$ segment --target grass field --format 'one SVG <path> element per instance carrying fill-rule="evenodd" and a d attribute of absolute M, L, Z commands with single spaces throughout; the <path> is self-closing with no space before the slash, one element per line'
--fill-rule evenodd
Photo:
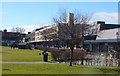
<path fill-rule="evenodd" d="M 69 64 L 8 64 L 10 65 L 6 64 L 3 64 L 3 74 L 118 74 L 118 71 L 116 67 L 104 67 L 92 66 L 88 66 L 74 65 L 71 67 L 70 68 Z"/>
<path fill-rule="evenodd" d="M 2 64 L 2 73 L 5 74 L 118 74 L 118 67 L 108 67 L 92 66 L 86 66 L 78 65 L 74 65 L 71 67 L 70 68 L 69 64 L 65 64 L 61 63 L 62 64 Z M 2 47 L 2 51 L 0 51 L 1 54 L 2 52 L 2 59 L 5 63 L 5 61 L 10 62 L 8 61 L 13 62 L 17 62 L 15 61 L 19 62 L 17 61 L 21 62 L 25 61 L 28 62 L 43 61 L 42 58 L 43 57 L 38 54 L 42 52 L 41 50 L 35 50 L 19 49 L 12 49 L 9 47 Z M 51 61 L 51 56 L 49 52 L 49 61 Z"/>
<path fill-rule="evenodd" d="M 9 47 L 5 47 L 1 46 L 3 47 L 0 46 L 2 49 L 2 51 L 1 50 L 0 53 L 2 52 L 2 57 L 2 61 L 8 61 L 21 62 L 25 61 L 28 62 L 42 61 L 43 61 L 42 55 L 40 55 L 38 54 L 43 52 L 40 50 L 36 50 L 22 49 L 18 49 L 14 48 L 16 49 L 12 49 Z M 49 58 L 49 62 L 51 60 L 51 56 L 49 52 L 48 60 Z"/>

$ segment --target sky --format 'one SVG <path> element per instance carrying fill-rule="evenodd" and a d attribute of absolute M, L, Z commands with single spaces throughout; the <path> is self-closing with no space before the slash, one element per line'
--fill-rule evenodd
<path fill-rule="evenodd" d="M 35 29 L 44 25 L 50 24 L 53 23 L 52 18 L 58 16 L 60 8 L 61 9 L 65 9 L 70 12 L 73 12 L 75 10 L 79 11 L 83 13 L 92 14 L 92 18 L 91 21 L 105 21 L 107 23 L 117 24 L 118 22 L 118 2 L 2 2 L 2 13 L 0 11 L 0 14 L 2 14 L 2 18 L 2 22 L 0 22 L 0 25 L 2 25 L 2 27 L 0 27 L 0 30 L 7 29 L 9 31 L 11 31 L 11 28 L 14 27 L 21 27 L 25 28 L 26 32 L 31 31 Z"/>

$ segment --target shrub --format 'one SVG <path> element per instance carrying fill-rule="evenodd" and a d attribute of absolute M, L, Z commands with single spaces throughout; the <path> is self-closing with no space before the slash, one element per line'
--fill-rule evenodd
<path fill-rule="evenodd" d="M 64 49 L 52 48 L 48 48 L 48 51 L 51 52 L 52 57 L 54 61 L 69 61 L 70 59 L 70 51 L 71 53 L 70 49 Z M 74 49 L 73 55 L 73 59 L 74 61 L 79 60 L 86 55 L 86 51 L 82 49 Z"/>

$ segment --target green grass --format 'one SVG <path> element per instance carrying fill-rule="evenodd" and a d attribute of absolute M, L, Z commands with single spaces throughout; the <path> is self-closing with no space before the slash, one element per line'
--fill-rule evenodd
<path fill-rule="evenodd" d="M 69 64 L 3 64 L 2 67 L 2 73 L 5 74 L 118 74 L 118 68 L 116 67 L 107 67 L 91 66 L 86 66 L 78 65 L 74 65 L 71 67 L 70 68 Z M 12 49 L 9 47 L 2 47 L 0 46 L 2 49 L 2 51 L 0 49 L 0 54 L 2 53 L 2 61 L 6 62 L 4 61 L 10 62 L 8 61 L 14 62 L 18 61 L 19 62 L 23 62 L 23 61 L 27 62 L 42 61 L 43 61 L 42 58 L 43 57 L 38 54 L 42 52 L 41 50 L 35 50 L 19 49 Z M 51 56 L 49 52 L 49 61 L 51 60 Z"/>
<path fill-rule="evenodd" d="M 88 66 L 74 65 L 71 67 L 70 68 L 69 64 L 3 64 L 3 74 L 118 74 L 117 67 L 104 67 L 92 66 Z"/>
<path fill-rule="evenodd" d="M 2 51 L 0 51 L 1 54 L 2 52 L 2 61 L 7 61 L 20 62 L 24 62 L 22 61 L 28 62 L 41 61 L 43 61 L 43 56 L 38 54 L 43 52 L 40 50 L 36 50 L 22 49 L 18 49 L 14 48 L 16 49 L 10 49 L 12 48 L 8 47 L 0 46 L 1 47 L 2 47 Z M 48 59 L 51 60 L 51 56 L 49 52 L 49 54 Z"/>

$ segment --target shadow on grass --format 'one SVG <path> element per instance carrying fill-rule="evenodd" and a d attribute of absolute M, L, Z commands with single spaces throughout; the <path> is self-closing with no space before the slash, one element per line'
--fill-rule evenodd
<path fill-rule="evenodd" d="M 4 71 L 12 71 L 9 69 L 1 69 Z"/>
<path fill-rule="evenodd" d="M 119 73 L 120 73 L 120 70 L 118 69 L 109 69 L 101 68 L 97 68 L 104 73 L 111 73 L 113 71 Z"/>

